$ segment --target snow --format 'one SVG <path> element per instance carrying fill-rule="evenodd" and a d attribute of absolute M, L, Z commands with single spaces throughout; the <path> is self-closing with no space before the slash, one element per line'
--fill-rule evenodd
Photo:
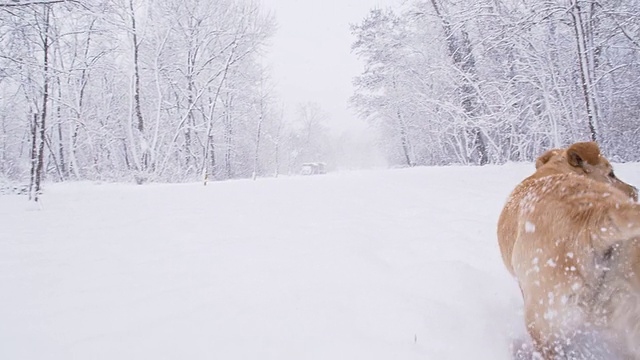
<path fill-rule="evenodd" d="M 512 187 L 533 170 L 533 164 L 510 164 L 503 166 L 424 168 L 351 172 L 315 176 L 233 181 L 202 184 L 160 185 L 70 183 L 47 185 L 40 209 L 29 205 L 24 196 L 5 195 L 0 198 L 0 359 L 499 359 L 511 358 L 510 343 L 523 339 L 522 304 L 517 284 L 503 267 L 495 235 L 496 219 Z M 617 168 L 622 178 L 633 183 L 640 179 L 640 165 L 628 165 Z"/>
<path fill-rule="evenodd" d="M 526 221 L 525 224 L 525 232 L 530 233 L 534 233 L 536 228 L 534 224 L 528 221 Z"/>
<path fill-rule="evenodd" d="M 556 267 L 557 265 L 557 264 L 554 259 L 548 259 L 546 263 L 547 266 L 552 267 Z"/>

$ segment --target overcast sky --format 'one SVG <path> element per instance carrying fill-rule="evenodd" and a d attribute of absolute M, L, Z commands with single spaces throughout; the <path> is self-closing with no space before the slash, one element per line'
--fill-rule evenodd
<path fill-rule="evenodd" d="M 360 73 L 363 65 L 350 50 L 353 39 L 349 25 L 353 23 L 360 23 L 371 8 L 382 8 L 399 3 L 401 0 L 262 0 L 267 10 L 274 14 L 279 28 L 272 40 L 272 46 L 265 61 L 271 66 L 273 79 L 277 85 L 277 90 L 284 105 L 287 116 L 293 116 L 298 103 L 317 102 L 329 115 L 334 128 L 343 129 L 362 128 L 361 124 L 347 107 L 348 98 L 353 94 L 352 78 Z"/>

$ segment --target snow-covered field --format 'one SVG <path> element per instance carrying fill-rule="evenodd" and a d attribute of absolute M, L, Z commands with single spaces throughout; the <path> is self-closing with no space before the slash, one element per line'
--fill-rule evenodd
<path fill-rule="evenodd" d="M 511 164 L 503 166 L 427 168 L 365 171 L 314 176 L 220 182 L 208 184 L 156 185 L 70 183 L 47 186 L 41 210 L 28 204 L 25 196 L 0 196 L 0 359 L 352 359 L 509 359 L 512 339 L 524 337 L 519 289 L 502 265 L 495 237 L 495 223 L 505 199 L 514 185 L 533 170 L 533 164 Z M 615 171 L 627 182 L 640 184 L 640 165 L 619 165 Z"/>

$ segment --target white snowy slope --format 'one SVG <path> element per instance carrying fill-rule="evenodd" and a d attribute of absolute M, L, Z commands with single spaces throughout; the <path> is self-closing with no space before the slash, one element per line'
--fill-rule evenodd
<path fill-rule="evenodd" d="M 523 337 L 520 294 L 514 280 L 504 271 L 495 237 L 495 223 L 505 199 L 515 184 L 532 171 L 532 163 L 506 166 L 426 168 L 360 172 L 284 178 L 181 185 L 148 185 L 71 183 L 47 186 L 42 210 L 32 210 L 23 196 L 0 196 L 0 359 L 350 359 L 509 359 L 511 339 Z M 617 166 L 620 178 L 640 185 L 640 164 Z"/>

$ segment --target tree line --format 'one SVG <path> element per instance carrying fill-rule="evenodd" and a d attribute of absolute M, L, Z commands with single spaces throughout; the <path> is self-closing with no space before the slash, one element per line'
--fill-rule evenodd
<path fill-rule="evenodd" d="M 263 9 L 257 0 L 13 0 L 0 2 L 0 178 L 21 180 L 30 177 L 34 196 L 38 193 L 42 177 L 57 181 L 69 179 L 160 181 L 214 180 L 267 175 L 296 171 L 303 161 L 317 161 L 326 130 L 321 109 L 312 103 L 299 105 L 298 117 L 305 126 L 295 126 L 282 118 L 283 109 L 274 94 L 272 81 L 262 59 L 276 28 L 274 17 Z"/>
<path fill-rule="evenodd" d="M 482 0 L 476 1 L 420 0 L 408 3 L 400 10 L 374 9 L 358 24 L 351 26 L 354 37 L 353 52 L 365 62 L 365 69 L 354 81 L 356 89 L 351 101 L 359 113 L 382 131 L 380 142 L 392 163 L 404 165 L 482 164 L 532 160 L 544 150 L 576 141 L 597 140 L 606 154 L 618 161 L 636 161 L 640 159 L 640 147 L 637 141 L 640 127 L 640 93 L 637 89 L 640 78 L 640 2 L 633 0 L 535 0 Z"/>

